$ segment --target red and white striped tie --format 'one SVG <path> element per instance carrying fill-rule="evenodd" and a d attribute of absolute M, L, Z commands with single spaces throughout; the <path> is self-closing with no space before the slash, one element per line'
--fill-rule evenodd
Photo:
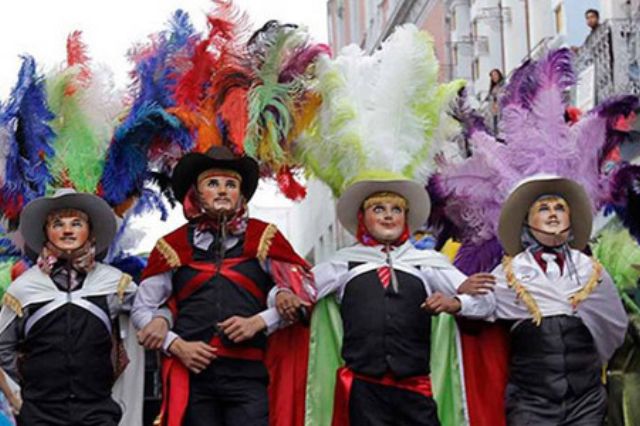
<path fill-rule="evenodd" d="M 384 266 L 377 269 L 377 273 L 380 280 L 382 284 L 383 288 L 387 288 L 390 283 L 391 276 L 391 272 L 389 267 L 388 266 Z"/>

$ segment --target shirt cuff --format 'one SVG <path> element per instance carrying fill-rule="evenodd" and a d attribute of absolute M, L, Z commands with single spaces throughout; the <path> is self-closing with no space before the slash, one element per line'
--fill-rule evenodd
<path fill-rule="evenodd" d="M 170 345 L 174 342 L 173 341 L 179 337 L 175 332 L 169 331 L 166 337 L 165 338 L 162 346 L 163 350 L 166 354 L 170 354 L 169 349 Z"/>
<path fill-rule="evenodd" d="M 281 318 L 279 314 L 275 308 L 270 308 L 266 310 L 259 313 L 258 315 L 262 318 L 266 325 L 266 333 L 271 334 L 279 328 L 281 324 Z"/>
<path fill-rule="evenodd" d="M 274 286 L 269 292 L 267 298 L 267 307 L 270 308 L 274 308 L 276 304 L 276 298 L 279 293 L 285 291 L 291 293 L 293 292 L 288 288 L 286 288 Z"/>
<path fill-rule="evenodd" d="M 463 316 L 468 316 L 472 309 L 472 304 L 473 304 L 471 295 L 463 294 L 458 294 L 454 296 L 459 300 L 461 306 L 460 310 L 456 313 L 456 315 Z"/>

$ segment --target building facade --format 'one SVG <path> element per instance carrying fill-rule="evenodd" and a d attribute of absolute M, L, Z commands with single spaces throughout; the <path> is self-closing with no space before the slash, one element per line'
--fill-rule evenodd
<path fill-rule="evenodd" d="M 621 2 L 601 0 L 445 0 L 445 17 L 449 30 L 449 55 L 452 66 L 449 78 L 466 78 L 470 83 L 471 91 L 482 101 L 486 96 L 490 85 L 489 74 L 492 69 L 499 69 L 506 77 L 528 58 L 537 58 L 550 49 L 562 46 L 578 47 L 583 44 L 590 31 L 585 22 L 584 12 L 591 8 L 599 10 L 603 21 L 626 14 L 624 6 Z"/>
<path fill-rule="evenodd" d="M 448 38 L 445 22 L 445 7 L 444 2 L 437 0 L 328 0 L 327 7 L 329 31 L 329 42 L 334 52 L 338 52 L 343 47 L 350 44 L 356 44 L 369 53 L 374 51 L 393 31 L 396 26 L 411 22 L 420 28 L 429 32 L 433 38 L 437 56 L 442 65 L 441 77 L 444 81 L 449 74 L 447 56 L 448 52 L 446 47 Z"/>

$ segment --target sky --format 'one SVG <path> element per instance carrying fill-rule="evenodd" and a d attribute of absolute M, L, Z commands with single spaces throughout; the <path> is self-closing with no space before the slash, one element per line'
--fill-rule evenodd
<path fill-rule="evenodd" d="M 176 9 L 181 8 L 189 13 L 197 29 L 203 32 L 206 28 L 205 13 L 213 8 L 211 0 L 112 0 L 108 1 L 88 0 L 23 0 L 19 1 L 4 1 L 0 7 L 0 101 L 5 101 L 15 83 L 20 64 L 20 54 L 32 54 L 43 72 L 64 62 L 66 37 L 72 31 L 81 30 L 91 58 L 96 62 L 108 64 L 113 71 L 117 87 L 126 87 L 130 65 L 126 59 L 126 52 L 134 43 L 144 41 L 147 35 L 163 29 L 164 24 Z M 256 29 L 270 18 L 305 25 L 317 41 L 327 40 L 326 0 L 235 0 L 236 4 L 248 13 Z"/>
<path fill-rule="evenodd" d="M 17 1 L 3 1 L 0 7 L 0 102 L 6 101 L 15 82 L 21 62 L 20 55 L 29 54 L 35 58 L 40 70 L 46 73 L 64 63 L 67 34 L 77 30 L 82 31 L 89 55 L 96 64 L 107 64 L 113 72 L 116 87 L 124 89 L 128 83 L 128 72 L 131 67 L 126 58 L 126 53 L 135 42 L 145 42 L 148 35 L 162 30 L 173 12 L 179 8 L 188 12 L 197 30 L 206 31 L 205 13 L 213 8 L 213 2 L 208 0 L 21 0 Z M 269 19 L 275 19 L 307 26 L 314 39 L 323 42 L 327 41 L 326 0 L 235 0 L 236 5 L 248 13 L 255 30 Z M 155 241 L 162 233 L 175 227 L 184 220 L 179 208 L 173 211 L 167 224 L 159 226 L 159 214 L 135 219 L 135 226 L 148 233 L 140 246 L 141 251 L 149 250 Z M 268 209 L 290 207 L 291 203 L 278 193 L 273 185 L 262 183 L 261 188 L 252 200 L 252 204 Z"/>

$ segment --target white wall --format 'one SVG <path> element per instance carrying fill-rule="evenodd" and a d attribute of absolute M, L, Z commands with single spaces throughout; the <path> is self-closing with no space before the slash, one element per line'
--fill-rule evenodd
<path fill-rule="evenodd" d="M 519 66 L 528 53 L 527 40 L 527 26 L 524 0 L 503 0 L 503 7 L 509 10 L 510 20 L 504 22 L 505 56 L 505 67 L 504 74 L 507 75 L 513 69 Z"/>
<path fill-rule="evenodd" d="M 489 45 L 489 50 L 487 54 L 476 55 L 479 65 L 479 73 L 478 78 L 474 80 L 475 92 L 482 96 L 486 96 L 489 86 L 489 73 L 493 68 L 502 69 L 502 43 L 500 31 L 500 23 L 498 18 L 483 18 L 483 9 L 488 8 L 497 8 L 499 4 L 498 0 L 476 0 L 471 9 L 471 22 L 476 21 L 478 31 L 477 33 L 478 37 L 486 37 Z"/>

